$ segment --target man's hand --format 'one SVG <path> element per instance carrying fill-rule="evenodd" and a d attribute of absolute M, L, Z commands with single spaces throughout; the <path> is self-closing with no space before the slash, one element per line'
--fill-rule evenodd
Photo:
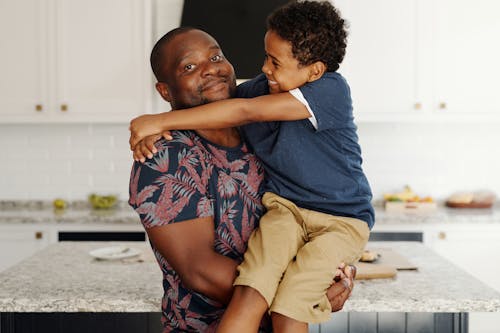
<path fill-rule="evenodd" d="M 339 268 L 337 275 L 335 279 L 336 280 L 327 291 L 327 296 L 330 302 L 332 308 L 332 312 L 340 311 L 343 307 L 346 301 L 350 296 L 354 285 L 353 281 L 355 277 L 356 273 L 356 266 L 345 266 L 343 263 Z"/>
<path fill-rule="evenodd" d="M 163 129 L 160 125 L 161 121 L 160 114 L 153 115 L 147 114 L 149 115 L 142 115 L 132 120 L 130 123 L 129 129 L 131 133 L 129 142 L 131 150 L 135 150 L 136 145 L 146 137 L 150 135 L 158 134 L 163 132 Z"/>

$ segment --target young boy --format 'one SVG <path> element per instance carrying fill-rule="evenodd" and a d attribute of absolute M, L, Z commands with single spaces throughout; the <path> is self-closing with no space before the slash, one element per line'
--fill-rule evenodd
<path fill-rule="evenodd" d="M 374 220 L 369 184 L 361 168 L 362 159 L 354 122 L 349 88 L 344 78 L 336 72 L 345 54 L 346 34 L 343 21 L 336 10 L 329 2 L 304 1 L 291 3 L 275 11 L 268 19 L 265 40 L 266 59 L 260 76 L 239 86 L 236 98 L 212 103 L 189 109 L 139 117 L 131 122 L 131 146 L 135 148 L 134 157 L 141 160 L 155 150 L 143 144 L 136 145 L 144 136 L 172 129 L 223 128 L 240 125 L 244 139 L 263 162 L 266 174 L 263 202 L 267 211 L 249 242 L 244 261 L 240 266 L 234 294 L 219 326 L 219 332 L 256 332 L 263 313 L 269 308 L 275 332 L 307 332 L 307 323 L 329 320 L 331 309 L 325 293 L 340 262 L 351 263 L 359 258 L 368 239 Z M 184 64 L 182 76 L 195 72 L 202 73 L 207 80 L 198 88 L 215 90 L 220 83 L 209 70 L 194 61 Z"/>

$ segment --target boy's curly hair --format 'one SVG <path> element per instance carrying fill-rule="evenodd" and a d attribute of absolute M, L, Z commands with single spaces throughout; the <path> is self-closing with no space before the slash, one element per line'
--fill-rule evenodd
<path fill-rule="evenodd" d="M 341 17 L 337 9 L 328 1 L 294 1 L 284 6 L 279 8 L 269 15 L 267 19 L 267 29 L 275 32 L 282 38 L 291 43 L 293 56 L 298 60 L 300 65 L 306 66 L 317 61 L 322 61 L 327 67 L 327 71 L 336 71 L 343 59 L 345 54 L 347 34 L 345 21 Z"/>

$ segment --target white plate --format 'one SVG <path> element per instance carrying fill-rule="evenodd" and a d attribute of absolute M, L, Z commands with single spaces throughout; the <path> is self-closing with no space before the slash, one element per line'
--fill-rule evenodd
<path fill-rule="evenodd" d="M 98 259 L 109 260 L 114 260 L 127 258 L 132 257 L 139 255 L 141 251 L 137 249 L 125 246 L 112 246 L 108 247 L 96 249 L 89 252 L 90 255 Z"/>

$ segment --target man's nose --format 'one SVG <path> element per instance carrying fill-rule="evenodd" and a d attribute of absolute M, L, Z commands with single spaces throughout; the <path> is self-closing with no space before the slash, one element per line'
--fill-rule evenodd
<path fill-rule="evenodd" d="M 218 73 L 219 71 L 219 67 L 217 63 L 212 62 L 208 62 L 204 64 L 202 70 L 202 76 L 210 75 L 214 75 Z"/>

